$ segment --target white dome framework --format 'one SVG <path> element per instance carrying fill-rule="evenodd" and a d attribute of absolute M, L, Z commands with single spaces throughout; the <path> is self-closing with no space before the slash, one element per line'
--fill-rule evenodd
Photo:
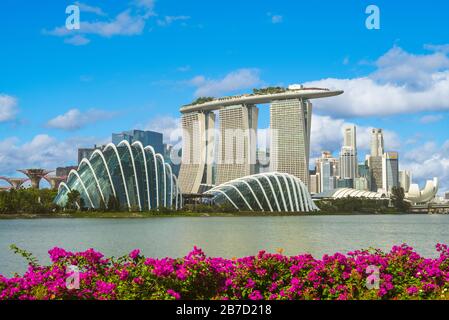
<path fill-rule="evenodd" d="M 240 178 L 227 182 L 208 190 L 205 194 L 213 195 L 213 203 L 217 205 L 229 205 L 240 211 L 259 211 L 282 212 L 305 212 L 318 211 L 319 209 L 314 203 L 304 183 L 299 179 L 292 175 L 285 173 L 271 172 L 269 173 L 261 173 Z"/>
<path fill-rule="evenodd" d="M 86 208 L 99 209 L 102 203 L 107 207 L 110 197 L 114 196 L 122 208 L 126 208 L 130 210 L 151 210 L 163 207 L 179 210 L 182 206 L 182 195 L 178 186 L 177 178 L 173 175 L 170 165 L 164 162 L 162 155 L 155 153 L 154 149 L 150 146 L 143 147 L 142 143 L 138 142 L 130 143 L 125 140 L 117 145 L 110 143 L 101 151 L 96 149 L 89 159 L 85 158 L 80 162 L 78 169 L 70 172 L 66 183 L 61 183 L 55 203 L 64 207 L 68 199 L 67 194 L 73 190 L 77 190 L 80 194 Z"/>

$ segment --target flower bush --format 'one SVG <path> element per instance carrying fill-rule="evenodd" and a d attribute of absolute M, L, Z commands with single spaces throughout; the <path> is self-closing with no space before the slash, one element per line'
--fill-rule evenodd
<path fill-rule="evenodd" d="M 223 299 L 267 299 L 271 300 L 306 299 L 448 299 L 449 275 L 449 249 L 447 245 L 439 244 L 435 247 L 440 256 L 436 258 L 426 258 L 421 256 L 409 246 L 405 244 L 391 248 L 390 252 L 385 253 L 380 250 L 360 250 L 343 254 L 325 255 L 319 260 L 308 254 L 286 256 L 280 253 L 269 253 L 262 251 L 257 255 L 235 259 L 228 259 L 217 257 L 207 257 L 201 249 L 195 248 L 183 258 L 169 258 L 157 259 L 144 257 L 137 248 L 125 256 L 118 258 L 106 258 L 99 252 L 92 249 L 82 252 L 69 252 L 60 248 L 54 248 L 49 251 L 52 264 L 48 266 L 40 266 L 32 259 L 27 271 L 22 276 L 16 275 L 9 279 L 0 275 L 0 299 Z M 368 285 L 372 276 L 367 270 L 374 267 L 378 272 L 378 288 L 373 288 Z M 75 275 L 79 277 L 79 285 L 74 288 L 68 285 Z M 78 273 L 71 272 L 69 266 L 76 266 Z"/>

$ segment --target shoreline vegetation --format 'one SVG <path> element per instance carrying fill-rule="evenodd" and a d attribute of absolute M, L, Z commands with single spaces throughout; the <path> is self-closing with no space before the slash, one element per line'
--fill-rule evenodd
<path fill-rule="evenodd" d="M 79 212 L 73 212 L 43 213 L 0 214 L 0 220 L 17 219 L 102 219 L 127 219 L 132 218 L 136 219 L 157 218 L 162 218 L 203 217 L 263 217 L 304 216 L 337 216 L 360 215 L 408 215 L 412 213 L 398 212 L 387 212 L 383 213 L 367 212 L 320 212 L 322 211 L 305 213 L 299 212 L 214 212 L 193 212 L 175 211 L 171 213 L 165 213 L 157 211 L 146 211 L 140 212 L 120 211 L 114 212 L 83 211 Z M 414 214 L 428 214 L 426 213 L 413 213 Z"/>
<path fill-rule="evenodd" d="M 109 199 L 107 207 L 104 202 L 100 209 L 79 209 L 81 200 L 80 194 L 76 191 L 72 191 L 69 195 L 66 207 L 62 209 L 53 202 L 57 192 L 53 190 L 43 189 L 39 190 L 33 189 L 19 189 L 21 190 L 0 191 L 0 219 L 24 219 L 47 218 L 146 218 L 169 217 L 232 217 L 243 216 L 248 217 L 271 216 L 313 216 L 336 215 L 362 215 L 395 214 L 407 214 L 410 208 L 403 200 L 403 193 L 390 201 L 385 199 L 378 200 L 362 198 L 323 199 L 315 202 L 321 211 L 311 212 L 288 212 L 252 211 L 237 211 L 234 207 L 200 204 L 187 204 L 182 209 L 177 210 L 161 207 L 157 210 L 145 211 L 140 211 L 136 208 L 123 208 L 113 199 Z"/>
<path fill-rule="evenodd" d="M 435 244 L 438 257 L 430 258 L 422 256 L 405 243 L 386 252 L 374 248 L 358 250 L 346 253 L 336 253 L 318 258 L 306 253 L 294 256 L 284 255 L 281 248 L 275 253 L 260 251 L 257 255 L 238 258 L 209 257 L 200 249 L 196 247 L 183 258 L 160 258 L 144 257 L 138 248 L 121 257 L 106 257 L 92 248 L 82 252 L 72 252 L 56 247 L 48 251 L 51 261 L 51 265 L 41 265 L 31 253 L 12 245 L 11 249 L 28 261 L 28 269 L 23 275 L 15 274 L 11 279 L 0 275 L 0 300 L 180 300 L 386 300 L 449 300 L 449 247 L 444 244 Z"/>

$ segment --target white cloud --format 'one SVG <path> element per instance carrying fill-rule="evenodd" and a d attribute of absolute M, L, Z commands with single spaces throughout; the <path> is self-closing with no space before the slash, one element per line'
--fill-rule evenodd
<path fill-rule="evenodd" d="M 0 175 L 17 175 L 16 169 L 20 169 L 36 167 L 48 169 L 54 169 L 59 166 L 72 165 L 77 162 L 77 149 L 80 147 L 92 146 L 93 144 L 98 143 L 98 139 L 91 137 L 76 137 L 61 141 L 46 134 L 40 134 L 35 136 L 32 140 L 22 143 L 18 138 L 12 137 L 0 140 Z"/>
<path fill-rule="evenodd" d="M 420 118 L 420 122 L 424 124 L 428 124 L 438 122 L 445 118 L 444 117 L 444 116 L 440 114 L 435 114 L 437 115 L 426 115 Z"/>
<path fill-rule="evenodd" d="M 350 79 L 342 79 L 330 78 L 306 83 L 305 86 L 312 86 L 325 87 L 333 89 L 343 89 L 345 93 L 337 97 L 319 100 L 315 102 L 316 109 L 335 116 L 357 116 L 355 117 L 377 116 L 440 110 L 449 110 L 449 58 L 441 52 L 419 55 L 414 55 L 406 52 L 400 48 L 394 47 L 376 61 L 377 70 L 368 76 Z"/>
<path fill-rule="evenodd" d="M 312 119 L 311 136 L 311 153 L 313 158 L 320 155 L 322 151 L 329 151 L 333 153 L 338 153 L 343 143 L 343 128 L 348 125 L 352 125 L 355 123 L 348 122 L 340 118 L 333 118 L 329 116 L 314 115 Z M 359 153 L 370 152 L 371 132 L 372 127 L 356 125 L 357 133 L 357 146 Z M 400 146 L 400 140 L 398 136 L 394 131 L 384 130 L 385 149 L 390 150 L 397 150 Z M 359 161 L 363 161 L 363 159 L 359 157 Z"/>
<path fill-rule="evenodd" d="M 82 35 L 75 35 L 75 36 L 68 38 L 67 38 L 63 41 L 68 44 L 71 44 L 77 46 L 81 46 L 90 43 L 90 40 L 85 37 Z"/>
<path fill-rule="evenodd" d="M 431 54 L 416 55 L 407 52 L 400 48 L 395 46 L 377 60 L 375 65 L 379 68 L 370 77 L 382 83 L 392 83 L 400 86 L 404 86 L 411 89 L 425 89 L 430 87 L 434 82 L 433 74 L 442 71 L 449 70 L 449 58 L 444 54 L 440 52 L 435 52 Z"/>
<path fill-rule="evenodd" d="M 271 18 L 271 22 L 274 24 L 278 24 L 283 22 L 283 16 L 281 15 L 273 15 Z"/>
<path fill-rule="evenodd" d="M 18 111 L 18 106 L 17 99 L 14 97 L 4 94 L 0 94 L 0 123 L 3 122 L 9 121 L 15 119 L 15 117 Z"/>
<path fill-rule="evenodd" d="M 78 109 L 71 109 L 64 114 L 56 117 L 52 119 L 47 122 L 47 127 L 52 128 L 65 130 L 70 131 L 79 129 L 84 127 L 89 124 L 102 120 L 108 119 L 115 115 L 115 113 L 101 110 L 93 109 L 86 111 L 81 111 Z"/>
<path fill-rule="evenodd" d="M 87 4 L 76 1 L 75 4 L 76 5 L 78 6 L 81 12 L 92 13 L 93 13 L 100 16 L 105 16 L 106 14 L 101 8 L 88 5 Z"/>
<path fill-rule="evenodd" d="M 145 18 L 139 15 L 133 15 L 130 10 L 126 10 L 117 15 L 114 19 L 107 21 L 96 21 L 94 22 L 82 21 L 80 25 L 80 29 L 75 31 L 69 30 L 64 26 L 58 27 L 50 31 L 45 31 L 45 33 L 56 36 L 69 36 L 75 34 L 91 34 L 109 38 L 117 35 L 128 36 L 137 35 L 141 34 L 145 26 Z"/>
<path fill-rule="evenodd" d="M 260 71 L 257 69 L 252 69 L 246 68 L 244 69 L 239 69 L 231 72 L 222 78 L 218 79 L 209 79 L 203 76 L 197 76 L 190 80 L 189 84 L 196 87 L 195 96 L 220 96 L 224 94 L 255 87 L 260 85 L 263 83 L 260 77 Z"/>
<path fill-rule="evenodd" d="M 178 21 L 185 21 L 190 19 L 190 16 L 165 16 L 163 19 L 159 19 L 157 22 L 159 26 L 168 26 L 172 24 L 173 22 Z"/>
<path fill-rule="evenodd" d="M 406 169 L 412 171 L 413 181 L 419 183 L 423 187 L 426 180 L 431 179 L 434 177 L 438 177 L 440 182 L 440 192 L 449 191 L 449 139 L 440 146 L 434 142 L 428 142 L 421 146 L 405 153 L 404 160 L 400 162 L 400 169 Z"/>
<path fill-rule="evenodd" d="M 448 52 L 449 54 L 449 44 L 437 45 L 429 44 L 427 44 L 423 47 L 426 49 L 431 51 L 442 52 L 447 54 Z"/>
<path fill-rule="evenodd" d="M 144 130 L 149 130 L 158 132 L 162 133 L 164 138 L 164 142 L 174 145 L 181 143 L 182 133 L 181 120 L 178 118 L 170 116 L 159 116 L 152 119 L 149 123 L 144 126 Z"/>
<path fill-rule="evenodd" d="M 155 11 L 154 13 L 155 0 L 135 0 L 134 2 L 135 6 L 136 6 L 143 9 L 144 11 L 144 17 L 146 18 L 156 15 Z"/>

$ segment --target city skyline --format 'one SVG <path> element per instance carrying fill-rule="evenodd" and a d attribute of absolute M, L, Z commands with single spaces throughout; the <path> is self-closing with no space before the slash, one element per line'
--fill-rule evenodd
<path fill-rule="evenodd" d="M 56 30 L 65 23 L 65 7 L 72 3 L 63 1 L 56 5 L 52 3 L 26 4 L 29 12 L 18 11 L 20 6 L 8 2 L 0 15 L 0 34 L 8 43 L 7 49 L 0 54 L 0 68 L 5 76 L 0 81 L 0 174 L 19 176 L 15 169 L 31 167 L 53 168 L 76 163 L 77 148 L 110 143 L 110 133 L 136 129 L 145 129 L 162 132 L 170 140 L 169 132 L 178 127 L 179 107 L 203 95 L 219 96 L 249 92 L 255 87 L 296 83 L 346 90 L 342 97 L 316 102 L 311 131 L 311 163 L 326 149 L 337 155 L 340 151 L 341 129 L 348 124 L 356 124 L 359 162 L 369 151 L 370 128 L 384 128 L 386 150 L 398 150 L 403 168 L 412 172 L 414 180 L 422 186 L 427 179 L 437 175 L 441 180 L 441 192 L 449 190 L 449 139 L 445 130 L 448 114 L 449 68 L 448 47 L 444 32 L 448 23 L 438 12 L 447 11 L 448 3 L 441 4 L 441 10 L 426 11 L 426 19 L 416 22 L 413 15 L 427 8 L 407 3 L 407 10 L 401 11 L 398 5 L 379 0 L 378 4 L 383 14 L 382 27 L 378 32 L 364 29 L 364 4 L 328 3 L 318 11 L 314 4 L 301 4 L 301 9 L 319 12 L 301 23 L 299 5 L 281 1 L 275 4 L 261 3 L 257 6 L 236 2 L 226 7 L 205 2 L 191 3 L 175 6 L 169 1 L 146 1 L 147 6 L 130 4 L 102 4 L 98 1 L 85 1 L 81 7 L 82 21 L 91 22 L 91 31 L 74 36 L 57 34 Z M 311 28 L 306 36 L 311 45 L 308 50 L 300 50 L 300 45 L 290 41 L 291 52 L 278 53 L 274 47 L 266 46 L 256 54 L 241 48 L 257 44 L 262 35 L 280 40 L 294 37 L 304 27 L 303 22 Z M 119 23 L 117 16 L 127 10 L 129 22 L 112 34 L 106 34 L 96 20 L 113 25 Z M 260 108 L 259 129 L 269 127 L 269 108 Z M 223 16 L 232 17 L 229 29 L 218 15 L 205 15 L 223 9 Z M 347 39 L 336 36 L 343 30 L 355 30 Z M 244 13 L 251 15 L 252 26 L 238 18 Z M 224 41 L 214 44 L 206 40 L 216 34 Z M 318 43 L 313 37 L 327 32 L 325 41 Z M 324 30 L 323 21 L 339 27 Z M 12 27 L 16 31 L 14 40 L 8 32 Z M 30 22 L 29 11 L 38 15 Z M 336 5 L 340 16 L 332 16 Z M 184 55 L 175 54 L 185 47 Z M 412 18 L 416 23 L 406 24 Z"/>

